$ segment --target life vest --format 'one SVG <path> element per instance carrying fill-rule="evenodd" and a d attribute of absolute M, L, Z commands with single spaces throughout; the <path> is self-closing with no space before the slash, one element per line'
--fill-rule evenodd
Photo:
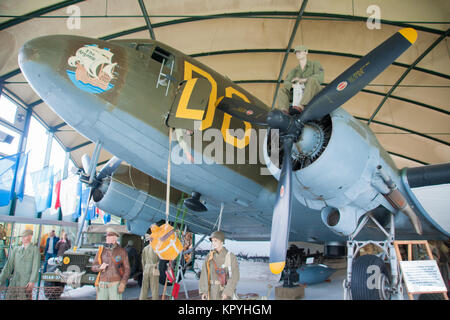
<path fill-rule="evenodd" d="M 179 254 L 182 251 L 183 247 L 181 242 L 176 235 L 174 230 L 172 226 L 166 223 L 159 227 L 154 224 L 151 228 L 152 232 L 150 236 L 151 240 L 151 245 L 156 254 L 163 260 L 174 260 Z"/>

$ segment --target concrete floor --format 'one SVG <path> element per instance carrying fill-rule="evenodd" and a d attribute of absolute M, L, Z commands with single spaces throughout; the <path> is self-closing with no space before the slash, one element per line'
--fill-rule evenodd
<path fill-rule="evenodd" d="M 261 298 L 268 297 L 268 300 L 275 300 L 275 287 L 282 286 L 282 282 L 278 281 L 279 277 L 271 274 L 267 263 L 244 261 L 239 261 L 240 269 L 240 280 L 236 290 L 238 294 L 256 294 Z M 346 272 L 346 264 L 345 259 L 333 260 L 323 263 L 337 270 L 326 282 L 306 286 L 303 300 L 343 300 L 343 289 L 342 285 Z M 94 286 L 85 286 L 80 288 L 74 289 L 67 287 L 61 297 L 62 300 L 93 300 L 97 297 Z M 193 271 L 187 271 L 185 275 L 185 280 L 180 283 L 180 293 L 178 299 L 185 299 L 185 286 L 190 299 L 195 300 L 200 299 L 198 292 L 198 281 Z M 135 280 L 129 280 L 127 287 L 123 295 L 123 300 L 136 300 L 139 298 L 140 288 Z M 203 260 L 196 260 L 196 267 L 202 266 Z M 161 297 L 164 287 L 160 286 L 159 291 Z M 273 286 L 268 296 L 268 285 Z M 169 293 L 171 287 L 166 291 Z"/>

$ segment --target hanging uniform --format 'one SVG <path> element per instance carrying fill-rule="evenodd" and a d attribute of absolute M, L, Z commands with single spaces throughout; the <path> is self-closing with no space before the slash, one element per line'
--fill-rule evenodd
<path fill-rule="evenodd" d="M 299 104 L 306 106 L 310 101 L 322 88 L 320 84 L 324 81 L 324 71 L 321 65 L 318 61 L 313 61 L 307 60 L 304 70 L 298 65 L 288 73 L 279 91 L 275 108 L 282 110 L 288 110 L 292 99 L 292 85 L 291 81 L 296 77 L 300 78 L 300 79 L 304 78 L 308 79 L 305 85 L 302 98 Z"/>
<path fill-rule="evenodd" d="M 142 286 L 140 293 L 139 300 L 146 300 L 148 296 L 148 290 L 150 286 L 152 296 L 152 300 L 159 300 L 159 277 L 160 273 L 158 268 L 160 259 L 153 249 L 150 243 L 143 249 L 142 256 L 143 275 Z"/>
<path fill-rule="evenodd" d="M 23 246 L 15 247 L 12 251 L 0 275 L 0 285 L 4 284 L 6 280 L 12 275 L 9 284 L 10 289 L 7 291 L 6 299 L 30 299 L 30 292 L 26 291 L 25 287 L 29 282 L 36 283 L 38 282 L 40 263 L 40 255 L 38 247 L 30 243 L 26 248 Z"/>
<path fill-rule="evenodd" d="M 203 263 L 199 286 L 199 292 L 201 296 L 204 292 L 208 294 L 208 300 L 222 300 L 222 295 L 225 294 L 229 300 L 235 296 L 236 288 L 240 276 L 239 271 L 239 267 L 236 256 L 223 247 L 219 253 L 215 250 L 211 251 L 207 256 L 204 265 Z"/>

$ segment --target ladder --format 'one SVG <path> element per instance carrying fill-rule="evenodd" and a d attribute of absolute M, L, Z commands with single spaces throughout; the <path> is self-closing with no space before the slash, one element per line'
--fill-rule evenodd
<path fill-rule="evenodd" d="M 399 246 L 403 245 L 407 245 L 407 257 L 408 261 L 413 261 L 413 255 L 412 251 L 413 245 L 424 245 L 426 249 L 427 255 L 429 256 L 430 260 L 434 260 L 432 252 L 427 240 L 416 240 L 414 241 L 394 241 L 394 245 L 397 257 L 399 264 L 403 261 L 401 255 Z M 443 294 L 445 300 L 449 300 L 448 299 L 447 291 L 420 292 L 409 292 L 406 286 L 407 293 L 410 300 L 414 300 L 414 295 L 418 294 L 422 294 L 441 293 Z M 404 273 L 403 276 L 404 279 Z"/>

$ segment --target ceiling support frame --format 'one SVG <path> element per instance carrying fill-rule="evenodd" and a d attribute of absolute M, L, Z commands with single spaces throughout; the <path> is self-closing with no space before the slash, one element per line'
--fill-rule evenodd
<path fill-rule="evenodd" d="M 308 2 L 308 0 L 303 0 L 302 4 L 296 19 L 290 38 L 288 44 L 287 48 L 286 48 L 279 74 L 277 81 L 276 87 L 271 108 L 274 109 L 274 108 L 276 101 L 278 92 L 284 71 L 285 66 L 287 62 L 288 56 L 291 51 L 292 44 L 294 40 L 298 27 L 304 13 L 304 11 Z"/>
<path fill-rule="evenodd" d="M 401 76 L 388 92 L 375 110 L 369 119 L 367 123 L 369 125 L 383 106 L 392 93 L 404 79 L 415 66 L 429 53 L 444 39 L 447 37 L 450 32 L 450 29 L 446 29 L 448 30 L 444 33 L 433 42 L 408 68 Z"/>
<path fill-rule="evenodd" d="M 150 37 L 152 40 L 156 40 L 153 28 L 150 22 L 149 16 L 144 3 L 143 0 L 138 0 L 139 4 L 145 20 L 147 28 L 149 31 Z"/>

